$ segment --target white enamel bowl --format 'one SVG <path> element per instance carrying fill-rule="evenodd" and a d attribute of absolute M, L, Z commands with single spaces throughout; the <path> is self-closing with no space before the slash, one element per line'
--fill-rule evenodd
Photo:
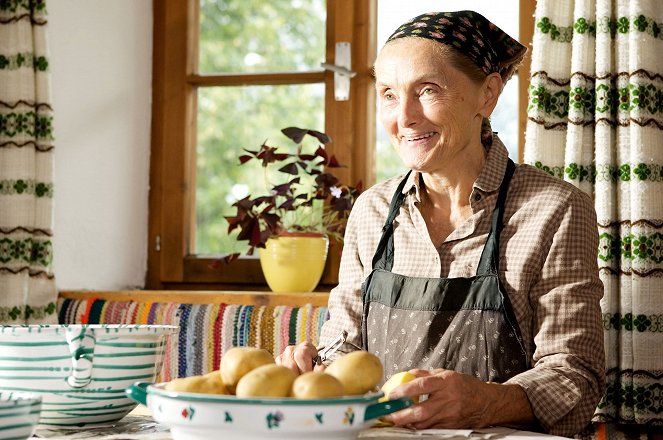
<path fill-rule="evenodd" d="M 163 383 L 156 385 L 140 382 L 127 389 L 127 394 L 150 409 L 155 420 L 169 427 L 174 440 L 206 440 L 216 438 L 228 440 L 295 439 L 355 439 L 361 429 L 370 427 L 377 418 L 410 406 L 412 402 L 408 397 L 379 403 L 382 392 L 368 395 L 315 400 L 299 400 L 291 398 L 239 398 L 232 396 L 165 391 Z"/>
<path fill-rule="evenodd" d="M 33 393 L 26 393 L 6 391 L 0 391 L 0 440 L 22 440 L 30 438 L 34 434 L 40 414 L 41 401 L 41 397 Z"/>
<path fill-rule="evenodd" d="M 154 380 L 161 369 L 167 336 L 177 334 L 177 326 L 109 324 L 105 325 L 50 325 L 0 326 L 0 389 L 19 392 L 34 392 L 42 397 L 40 426 L 78 427 L 111 423 L 122 418 L 136 406 L 135 402 L 126 396 L 125 389 L 137 380 Z"/>

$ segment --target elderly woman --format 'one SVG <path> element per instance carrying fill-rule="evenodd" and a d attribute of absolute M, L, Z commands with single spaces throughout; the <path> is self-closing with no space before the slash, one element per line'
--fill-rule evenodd
<path fill-rule="evenodd" d="M 527 49 L 475 11 L 422 14 L 398 28 L 378 54 L 375 71 L 380 118 L 409 173 L 370 187 L 357 201 L 347 227 L 338 285 L 329 295 L 330 320 L 323 327 L 321 343 L 328 344 L 342 331 L 349 332 L 344 352 L 360 348 L 374 353 L 382 360 L 386 376 L 409 369 L 417 378 L 392 390 L 391 397 L 427 395 L 423 402 L 388 416 L 393 423 L 421 428 L 470 428 L 497 425 L 521 426 L 561 435 L 572 435 L 588 424 L 604 388 L 604 357 L 600 305 L 603 289 L 598 276 L 596 215 L 590 198 L 573 186 L 527 165 L 515 165 L 487 122 L 505 85 Z M 312 370 L 317 350 L 311 343 L 286 348 L 277 361 L 299 372 Z"/>

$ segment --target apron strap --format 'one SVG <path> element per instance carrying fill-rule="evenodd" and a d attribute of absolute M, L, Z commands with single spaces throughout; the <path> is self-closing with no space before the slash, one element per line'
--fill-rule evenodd
<path fill-rule="evenodd" d="M 382 234 L 372 261 L 372 265 L 373 269 L 379 269 L 391 271 L 393 264 L 393 255 L 394 251 L 393 236 L 393 221 L 398 213 L 405 197 L 403 189 L 412 171 L 410 170 L 405 176 L 399 184 L 391 200 L 388 216 L 382 229 Z"/>
<path fill-rule="evenodd" d="M 501 184 L 495 208 L 493 212 L 491 227 L 477 270 L 477 275 L 498 272 L 499 264 L 499 234 L 501 230 L 504 208 L 509 184 L 515 169 L 515 163 L 509 158 L 503 180 Z M 382 229 L 382 234 L 372 261 L 372 268 L 388 271 L 392 271 L 394 255 L 393 232 L 393 222 L 406 196 L 402 191 L 411 173 L 411 169 L 399 184 L 391 200 L 388 216 Z"/>
<path fill-rule="evenodd" d="M 503 180 L 501 184 L 496 205 L 493 212 L 492 219 L 491 228 L 478 265 L 476 275 L 492 274 L 497 274 L 499 269 L 499 235 L 503 226 L 502 222 L 509 183 L 513 175 L 515 168 L 514 162 L 509 158 Z"/>

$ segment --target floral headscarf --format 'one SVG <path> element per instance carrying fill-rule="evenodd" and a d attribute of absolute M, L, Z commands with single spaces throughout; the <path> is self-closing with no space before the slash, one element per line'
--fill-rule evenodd
<path fill-rule="evenodd" d="M 505 82 L 511 77 L 525 55 L 527 48 L 511 37 L 479 13 L 472 11 L 466 10 L 453 12 L 437 12 L 422 14 L 410 20 L 402 25 L 388 38 L 387 43 L 393 40 L 404 37 L 419 37 L 433 40 L 451 47 L 468 57 L 487 75 L 497 71 Z"/>

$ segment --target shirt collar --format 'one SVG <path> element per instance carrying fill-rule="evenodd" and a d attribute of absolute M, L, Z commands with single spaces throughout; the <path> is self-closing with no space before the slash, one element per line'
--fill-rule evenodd
<path fill-rule="evenodd" d="M 473 187 L 485 193 L 497 192 L 503 179 L 508 159 L 508 151 L 496 133 L 493 137 L 493 143 L 487 150 L 487 155 L 485 164 Z M 407 194 L 414 189 L 414 197 L 417 202 L 421 201 L 421 172 L 411 172 L 403 189 L 403 193 Z"/>

